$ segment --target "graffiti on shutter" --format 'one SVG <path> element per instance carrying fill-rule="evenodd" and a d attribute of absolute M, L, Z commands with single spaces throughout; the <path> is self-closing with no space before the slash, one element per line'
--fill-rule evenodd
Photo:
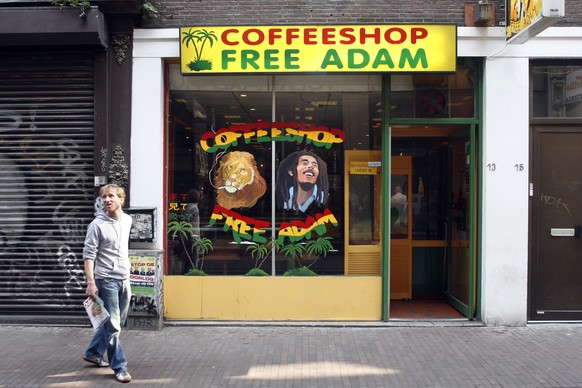
<path fill-rule="evenodd" d="M 91 54 L 48 53 L 16 54 L 4 53 L 0 66 L 0 321 L 17 322 L 27 321 L 68 323 L 83 318 L 84 278 L 82 251 L 86 227 L 93 218 L 94 201 L 93 180 L 94 138 L 94 58 Z"/>

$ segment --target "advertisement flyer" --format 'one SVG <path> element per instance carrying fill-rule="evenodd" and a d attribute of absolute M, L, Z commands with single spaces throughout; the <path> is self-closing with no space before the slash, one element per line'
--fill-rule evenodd
<path fill-rule="evenodd" d="M 155 284 L 156 256 L 140 256 L 136 255 L 130 257 L 131 266 L 130 279 L 132 294 L 137 295 L 155 295 L 155 290 L 154 286 Z"/>

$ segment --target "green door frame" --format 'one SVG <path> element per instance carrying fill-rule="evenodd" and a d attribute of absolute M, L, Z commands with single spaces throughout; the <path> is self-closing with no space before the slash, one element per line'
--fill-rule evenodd
<path fill-rule="evenodd" d="M 476 194 L 474 189 L 476 176 L 475 171 L 475 164 L 477 161 L 476 148 L 476 125 L 469 125 L 469 157 L 470 161 L 469 184 L 470 189 L 469 192 L 469 216 L 468 257 L 475 257 L 475 228 L 471 226 L 475 224 L 475 208 Z M 473 319 L 473 315 L 475 303 L 475 279 L 472 277 L 475 272 L 475 264 L 476 260 L 469 260 L 468 265 L 468 271 L 469 277 L 468 282 L 467 303 L 466 303 L 447 292 L 447 301 L 465 316 L 469 319 Z M 451 225 L 449 225 L 449 237 L 448 246 L 449 244 L 448 254 L 452 255 L 451 238 Z M 451 283 L 452 279 L 448 275 L 447 280 L 447 290 L 451 290 Z M 451 270 L 449 266 L 447 269 L 449 275 Z M 452 263 L 448 259 L 447 263 Z"/>
<path fill-rule="evenodd" d="M 470 190 L 469 204 L 470 203 L 469 221 L 472 226 L 469 231 L 469 253 L 475 260 L 470 260 L 468 285 L 469 289 L 469 303 L 466 307 L 454 305 L 469 319 L 480 318 L 480 306 L 478 301 L 481 294 L 481 239 L 475 239 L 478 235 L 475 230 L 481 230 L 482 210 L 482 163 L 476 164 L 482 154 L 482 124 L 482 108 L 483 104 L 482 77 L 483 71 L 482 63 L 468 58 L 459 60 L 459 62 L 476 67 L 475 84 L 475 117 L 471 118 L 401 119 L 391 119 L 390 114 L 391 98 L 390 94 L 391 86 L 391 75 L 386 73 L 383 78 L 383 120 L 382 153 L 382 166 L 386 166 L 382 171 L 382 189 L 384 193 L 390 192 L 391 182 L 391 125 L 470 125 L 470 185 L 479 191 Z M 389 206 L 382 206 L 382 223 L 383 227 L 382 248 L 382 321 L 389 321 L 390 310 L 390 211 Z"/>

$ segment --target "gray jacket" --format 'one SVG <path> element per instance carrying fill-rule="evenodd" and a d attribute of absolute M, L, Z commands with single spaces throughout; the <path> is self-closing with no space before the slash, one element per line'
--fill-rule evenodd
<path fill-rule="evenodd" d="M 83 254 L 84 260 L 94 260 L 94 278 L 99 279 L 109 278 L 112 279 L 128 279 L 130 271 L 130 264 L 128 252 L 129 239 L 132 222 L 132 218 L 128 214 L 122 213 L 119 221 L 111 218 L 105 214 L 98 214 L 94 220 L 89 224 L 84 244 Z"/>

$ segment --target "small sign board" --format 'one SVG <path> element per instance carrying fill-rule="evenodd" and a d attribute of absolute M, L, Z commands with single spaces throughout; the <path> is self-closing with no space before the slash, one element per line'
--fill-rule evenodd
<path fill-rule="evenodd" d="M 381 162 L 361 161 L 350 161 L 350 174 L 355 175 L 376 175 L 380 173 Z"/>

